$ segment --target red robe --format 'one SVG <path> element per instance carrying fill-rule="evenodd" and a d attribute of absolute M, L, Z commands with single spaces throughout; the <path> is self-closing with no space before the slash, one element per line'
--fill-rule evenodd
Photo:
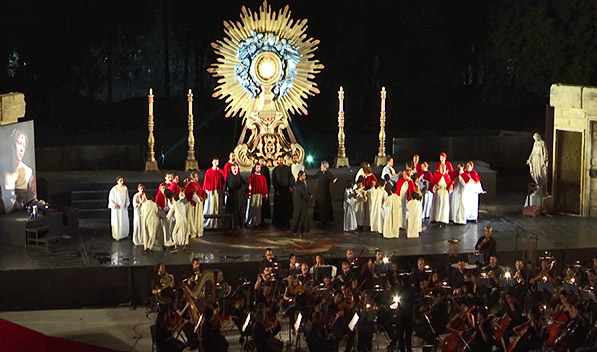
<path fill-rule="evenodd" d="M 433 178 L 433 174 L 428 170 L 424 172 L 422 172 L 421 176 L 422 174 L 423 179 L 427 180 L 427 181 L 431 182 Z"/>
<path fill-rule="evenodd" d="M 452 181 L 450 177 L 447 173 L 445 174 L 435 173 L 431 182 L 430 189 L 431 190 L 433 190 L 434 186 L 438 184 L 440 181 L 442 177 L 443 177 L 446 183 L 446 188 L 449 189 L 451 184 L 452 185 L 453 185 Z"/>
<path fill-rule="evenodd" d="M 447 172 L 453 172 L 454 170 L 452 163 L 448 161 L 445 161 L 446 169 Z M 440 165 L 439 161 L 435 168 L 434 172 L 437 173 L 439 170 Z"/>
<path fill-rule="evenodd" d="M 249 177 L 247 181 L 251 189 L 250 191 L 247 187 L 246 194 L 260 194 L 267 197 L 268 193 L 267 182 L 265 176 L 261 174 L 252 173 Z"/>
<path fill-rule="evenodd" d="M 470 171 L 465 171 L 464 173 L 468 174 L 470 178 L 471 179 L 476 183 L 480 182 L 480 177 L 478 173 L 474 169 Z"/>
<path fill-rule="evenodd" d="M 203 191 L 210 191 L 219 190 L 223 189 L 224 183 L 224 178 L 222 172 L 219 168 L 215 170 L 212 168 L 210 168 L 206 171 L 203 183 Z"/>
<path fill-rule="evenodd" d="M 234 165 L 238 165 L 236 162 L 232 163 L 229 160 L 224 166 L 222 170 L 222 172 L 224 180 L 226 180 L 228 175 L 232 173 L 231 171 L 231 167 Z"/>
<path fill-rule="evenodd" d="M 404 183 L 407 182 L 408 184 L 407 197 L 408 201 L 412 199 L 411 194 L 412 191 L 416 191 L 415 182 L 411 179 L 407 179 L 403 177 L 402 177 L 397 181 L 396 186 L 396 194 L 399 196 Z"/>
<path fill-rule="evenodd" d="M 414 167 L 415 167 L 415 170 L 417 175 L 421 175 L 423 173 L 422 169 L 421 164 L 417 163 Z"/>
<path fill-rule="evenodd" d="M 201 186 L 199 182 L 193 181 L 189 181 L 186 188 L 185 189 L 185 195 L 187 199 L 192 205 L 196 205 L 196 202 L 192 200 L 193 196 L 193 194 L 197 194 L 198 197 L 205 197 L 206 195 Z"/>
<path fill-rule="evenodd" d="M 365 190 L 372 188 L 372 181 L 375 180 L 377 185 L 379 185 L 379 182 L 377 178 L 374 174 L 370 174 L 368 177 L 367 175 L 363 182 L 363 184 L 365 188 Z"/>
<path fill-rule="evenodd" d="M 169 187 L 170 191 L 177 195 L 180 194 L 180 190 L 181 190 L 180 186 L 178 186 L 176 182 L 171 182 Z"/>
<path fill-rule="evenodd" d="M 155 202 L 158 206 L 160 209 L 164 209 L 166 205 L 166 198 L 164 194 L 159 189 L 155 197 Z"/>

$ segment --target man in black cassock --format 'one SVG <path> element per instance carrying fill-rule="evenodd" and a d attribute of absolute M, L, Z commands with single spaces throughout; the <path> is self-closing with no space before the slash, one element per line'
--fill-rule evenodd
<path fill-rule="evenodd" d="M 258 164 L 261 165 L 261 173 L 266 179 L 268 194 L 270 189 L 271 185 L 270 171 L 266 164 L 265 157 L 259 157 Z M 269 199 L 268 195 L 267 199 L 263 199 L 261 214 L 261 224 L 265 224 L 265 219 L 271 219 L 271 211 Z M 256 172 L 255 171 L 255 167 L 253 167 L 252 173 Z"/>
<path fill-rule="evenodd" d="M 328 162 L 324 160 L 321 163 L 320 170 L 317 174 L 307 177 L 311 179 L 318 179 L 318 185 L 315 197 L 314 213 L 313 216 L 314 220 L 321 222 L 321 225 L 325 225 L 329 222 L 333 222 L 333 210 L 330 189 L 330 185 L 337 182 L 337 178 L 334 178 L 333 174 L 328 170 L 329 166 Z"/>
<path fill-rule="evenodd" d="M 293 206 L 293 213 L 290 226 L 292 234 L 301 234 L 310 232 L 309 217 L 309 208 L 312 195 L 310 194 L 305 181 L 306 179 L 306 175 L 304 171 L 300 169 L 295 187 L 292 194 Z"/>
<path fill-rule="evenodd" d="M 227 197 L 226 202 L 226 212 L 234 214 L 235 223 L 235 227 L 242 227 L 244 220 L 244 207 L 246 200 L 244 190 L 247 185 L 247 183 L 240 174 L 238 165 L 234 164 L 231 168 L 231 172 L 226 178 L 224 186 L 224 190 Z"/>
<path fill-rule="evenodd" d="M 272 224 L 277 227 L 283 227 L 281 228 L 289 227 L 292 213 L 292 197 L 291 193 L 294 182 L 292 175 L 290 166 L 286 165 L 282 156 L 277 157 L 277 165 L 272 172 L 272 182 L 274 189 L 274 209 L 272 221 Z"/>

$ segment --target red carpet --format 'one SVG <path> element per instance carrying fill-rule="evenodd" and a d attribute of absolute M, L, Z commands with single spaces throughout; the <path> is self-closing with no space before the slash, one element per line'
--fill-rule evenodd
<path fill-rule="evenodd" d="M 0 352 L 19 352 L 23 351 L 40 352 L 68 352 L 72 351 L 89 352 L 116 352 L 113 350 L 96 346 L 55 337 L 48 336 L 22 326 L 13 323 L 6 320 L 0 319 Z"/>

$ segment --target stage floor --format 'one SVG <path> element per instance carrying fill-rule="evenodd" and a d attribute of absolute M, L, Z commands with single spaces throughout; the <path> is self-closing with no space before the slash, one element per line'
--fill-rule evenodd
<path fill-rule="evenodd" d="M 239 263 L 260 261 L 266 247 L 271 247 L 280 259 L 286 259 L 291 252 L 300 258 L 322 253 L 328 258 L 341 258 L 349 247 L 357 253 L 365 247 L 364 257 L 370 256 L 380 247 L 386 255 L 395 250 L 397 256 L 438 255 L 448 253 L 448 239 L 456 238 L 460 240 L 459 247 L 460 253 L 472 252 L 479 236 L 483 234 L 485 225 L 493 227 L 499 253 L 526 249 L 526 236 L 530 233 L 539 237 L 537 246 L 539 250 L 597 249 L 597 219 L 558 215 L 533 218 L 522 216 L 521 210 L 525 195 L 521 193 L 502 193 L 493 201 L 481 200 L 479 222 L 465 225 L 451 225 L 441 228 L 434 224 L 427 224 L 420 237 L 407 239 L 403 230 L 399 239 L 385 239 L 381 235 L 368 232 L 342 232 L 342 204 L 335 204 L 335 224 L 326 228 L 312 227 L 312 232 L 303 238 L 294 237 L 289 231 L 276 229 L 269 224 L 262 228 L 252 228 L 233 231 L 225 229 L 207 230 L 203 237 L 191 240 L 188 250 L 172 253 L 168 250 L 164 251 L 158 243 L 153 254 L 143 255 L 141 246 L 134 246 L 130 240 L 114 241 L 111 237 L 108 219 L 85 219 L 80 221 L 80 236 L 64 241 L 62 245 L 55 245 L 48 250 L 41 248 L 24 248 L 0 243 L 0 270 L 141 266 L 153 265 L 158 262 L 169 264 L 187 264 L 195 256 L 205 263 Z M 587 250 L 587 258 L 576 258 L 589 260 L 595 252 Z"/>

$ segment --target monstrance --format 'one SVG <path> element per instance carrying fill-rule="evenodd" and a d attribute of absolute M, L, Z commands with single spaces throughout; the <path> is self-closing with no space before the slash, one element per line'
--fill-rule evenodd
<path fill-rule="evenodd" d="M 266 0 L 255 14 L 244 6 L 241 10 L 240 21 L 224 21 L 225 38 L 212 44 L 218 60 L 207 71 L 219 80 L 212 96 L 226 101 L 225 117 L 243 117 L 243 129 L 234 151 L 237 161 L 243 170 L 250 169 L 259 157 L 264 157 L 268 165 L 272 165 L 278 156 L 284 156 L 288 162 L 293 154 L 297 154 L 302 164 L 305 154 L 303 147 L 297 142 L 290 125 L 291 114 L 307 114 L 306 99 L 320 92 L 313 79 L 324 67 L 313 55 L 320 41 L 306 36 L 307 19 L 293 21 L 288 5 L 277 12 L 273 11 Z"/>

